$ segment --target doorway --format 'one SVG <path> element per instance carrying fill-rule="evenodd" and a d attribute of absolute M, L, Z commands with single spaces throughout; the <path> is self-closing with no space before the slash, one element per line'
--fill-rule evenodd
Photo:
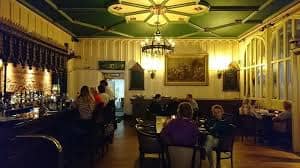
<path fill-rule="evenodd" d="M 124 116 L 124 106 L 125 88 L 125 83 L 124 79 L 107 79 L 108 83 L 108 84 L 111 88 L 114 93 L 115 99 L 115 107 L 116 115 L 117 119 Z"/>

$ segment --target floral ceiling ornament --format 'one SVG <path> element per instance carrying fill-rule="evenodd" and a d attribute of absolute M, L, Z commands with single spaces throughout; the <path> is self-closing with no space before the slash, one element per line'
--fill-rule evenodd
<path fill-rule="evenodd" d="M 119 4 L 114 4 L 108 7 L 108 11 L 112 14 L 125 17 L 127 22 L 145 22 L 150 25 L 159 26 L 163 25 L 169 22 L 188 22 L 191 16 L 196 15 L 202 14 L 208 12 L 210 7 L 208 3 L 204 1 L 200 0 L 119 0 Z"/>

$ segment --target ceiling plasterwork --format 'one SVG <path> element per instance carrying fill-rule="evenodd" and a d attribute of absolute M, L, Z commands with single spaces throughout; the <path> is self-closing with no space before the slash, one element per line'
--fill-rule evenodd
<path fill-rule="evenodd" d="M 145 22 L 151 25 L 163 25 L 169 22 L 188 22 L 191 16 L 206 13 L 209 11 L 209 5 L 206 1 L 192 0 L 148 0 L 150 1 L 144 0 L 119 0 L 119 3 L 109 6 L 108 11 L 112 14 L 125 17 L 127 22 Z"/>

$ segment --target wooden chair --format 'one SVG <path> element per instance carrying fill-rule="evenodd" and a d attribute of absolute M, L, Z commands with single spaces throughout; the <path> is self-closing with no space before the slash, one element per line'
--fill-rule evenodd
<path fill-rule="evenodd" d="M 292 144 L 292 123 L 291 119 L 284 119 L 286 120 L 277 121 L 273 121 L 273 133 L 272 137 L 274 137 L 273 139 L 273 143 L 280 145 L 281 143 L 281 145 L 285 144 L 286 146 L 286 147 L 290 148 Z"/>
<path fill-rule="evenodd" d="M 256 143 L 257 139 L 257 121 L 258 119 L 252 116 L 248 115 L 240 115 L 239 118 L 239 126 L 240 136 L 242 137 L 242 141 L 243 141 L 249 137 L 252 137 L 254 139 L 254 143 Z"/>
<path fill-rule="evenodd" d="M 158 154 L 160 160 L 162 164 L 164 160 L 164 158 L 163 149 L 158 136 L 156 133 L 153 133 L 147 132 L 147 129 L 141 125 L 137 124 L 136 123 L 136 128 L 138 139 L 139 144 L 140 160 L 140 167 L 142 168 L 144 159 L 145 159 L 145 154 Z"/>
<path fill-rule="evenodd" d="M 195 168 L 196 162 L 195 164 L 197 149 L 197 147 L 193 146 L 182 146 L 172 145 L 168 145 L 167 147 L 166 145 L 166 149 L 168 164 L 168 168 Z M 201 158 L 200 161 L 201 163 Z M 198 158 L 200 158 L 199 156 Z"/>
<path fill-rule="evenodd" d="M 231 130 L 228 130 L 227 134 L 222 136 L 219 141 L 219 143 L 215 150 L 216 151 L 217 161 L 216 167 L 219 168 L 221 167 L 221 160 L 226 159 L 230 159 L 231 163 L 231 168 L 233 168 L 233 147 L 234 143 L 235 131 L 236 126 L 232 124 L 229 124 Z M 222 152 L 224 157 L 221 156 Z"/>

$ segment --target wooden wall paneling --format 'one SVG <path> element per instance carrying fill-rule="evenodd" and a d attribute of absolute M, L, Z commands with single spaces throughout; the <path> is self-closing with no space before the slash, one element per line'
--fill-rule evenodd
<path fill-rule="evenodd" d="M 201 87 L 179 86 L 164 86 L 164 67 L 155 73 L 158 75 L 154 79 L 150 79 L 149 73 L 145 70 L 145 91 L 128 91 L 128 82 L 129 76 L 127 72 L 129 67 L 131 67 L 134 63 L 139 62 L 141 58 L 140 45 L 141 39 L 126 39 L 108 38 L 104 39 L 80 39 L 80 42 L 75 45 L 76 51 L 75 49 L 76 55 L 80 55 L 82 56 L 81 60 L 75 60 L 71 61 L 69 66 L 74 68 L 68 72 L 73 77 L 70 77 L 69 88 L 74 89 L 69 91 L 71 97 L 75 96 L 77 91 L 80 89 L 80 84 L 71 84 L 77 81 L 76 80 L 75 76 L 80 76 L 80 80 L 87 81 L 85 84 L 93 86 L 95 81 L 88 82 L 88 76 L 101 76 L 99 71 L 92 71 L 88 74 L 84 76 L 78 75 L 86 71 L 82 68 L 87 67 L 94 68 L 97 61 L 104 60 L 119 60 L 126 61 L 125 80 L 125 85 L 126 87 L 125 94 L 128 98 L 135 94 L 142 94 L 148 96 L 157 93 L 162 93 L 170 95 L 168 96 L 185 97 L 186 92 L 193 93 L 195 97 L 203 98 L 204 96 L 208 98 L 214 98 L 220 96 L 224 98 L 235 98 L 239 97 L 239 93 L 227 92 L 229 93 L 224 94 L 221 87 L 222 85 L 222 80 L 217 79 L 216 71 L 209 68 L 209 86 Z M 174 41 L 176 42 L 175 52 L 183 53 L 186 52 L 191 53 L 208 52 L 209 56 L 209 63 L 221 56 L 225 55 L 229 55 L 230 59 L 235 59 L 234 55 L 238 55 L 238 47 L 234 46 L 239 44 L 234 40 L 226 40 L 226 42 L 222 42 L 222 40 L 206 40 L 184 39 Z M 130 112 L 130 103 L 129 99 L 125 100 L 126 111 Z M 164 59 L 161 60 L 164 66 Z M 79 62 L 85 63 L 83 65 Z"/>

